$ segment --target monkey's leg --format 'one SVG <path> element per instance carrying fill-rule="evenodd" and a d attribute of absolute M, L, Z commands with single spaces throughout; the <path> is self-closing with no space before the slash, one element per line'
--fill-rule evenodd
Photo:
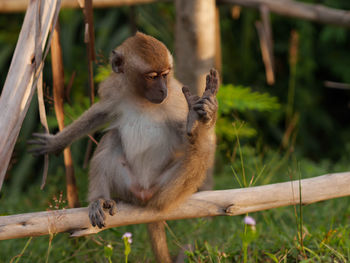
<path fill-rule="evenodd" d="M 101 228 L 105 226 L 105 212 L 108 211 L 110 215 L 114 215 L 117 212 L 116 203 L 112 198 L 117 198 L 133 204 L 133 197 L 129 189 L 132 184 L 132 179 L 131 172 L 125 159 L 118 131 L 114 130 L 111 130 L 102 137 L 91 161 L 89 176 L 89 194 L 88 198 L 90 202 L 89 209 L 89 214 L 90 220 L 93 226 L 96 225 Z"/>
<path fill-rule="evenodd" d="M 161 221 L 161 222 L 152 223 L 148 224 L 148 230 L 151 241 L 153 251 L 155 255 L 157 262 L 162 263 L 171 263 L 172 261 L 169 252 L 166 239 L 165 226 L 165 221 Z"/>

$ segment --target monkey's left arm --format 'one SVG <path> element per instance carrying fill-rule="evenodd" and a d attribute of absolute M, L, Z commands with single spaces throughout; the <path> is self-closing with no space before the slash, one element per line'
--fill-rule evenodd
<path fill-rule="evenodd" d="M 198 190 L 206 176 L 207 169 L 210 167 L 214 160 L 215 148 L 215 127 L 218 104 L 215 96 L 219 87 L 218 80 L 218 73 L 212 69 L 207 77 L 205 92 L 201 98 L 191 95 L 187 87 L 182 89 L 188 103 L 189 109 L 187 124 L 187 144 L 184 156 L 174 161 L 172 165 L 159 177 L 159 188 L 152 198 L 148 201 L 148 206 L 162 210 L 171 208 L 176 206 L 193 193 Z"/>

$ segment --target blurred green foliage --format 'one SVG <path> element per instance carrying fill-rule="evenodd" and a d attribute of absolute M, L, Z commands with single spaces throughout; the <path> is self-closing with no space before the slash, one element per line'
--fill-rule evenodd
<path fill-rule="evenodd" d="M 350 83 L 350 70 L 348 66 L 350 35 L 346 28 L 318 24 L 298 19 L 286 18 L 272 13 L 271 17 L 273 34 L 276 75 L 276 84 L 268 87 L 265 78 L 265 71 L 261 56 L 260 47 L 255 27 L 255 21 L 259 19 L 259 13 L 253 9 L 242 9 L 238 18 L 233 20 L 230 6 L 220 6 L 220 15 L 223 67 L 222 76 L 223 84 L 218 95 L 220 109 L 217 129 L 220 155 L 231 156 L 234 151 L 236 135 L 251 146 L 264 145 L 278 150 L 290 124 L 287 111 L 291 111 L 291 117 L 298 116 L 293 131 L 293 142 L 288 136 L 287 141 L 293 144 L 294 151 L 300 156 L 320 160 L 326 158 L 336 160 L 342 157 L 347 150 L 343 146 L 350 138 L 350 116 L 349 111 L 350 91 L 325 88 L 323 82 L 327 80 Z M 100 83 L 109 73 L 108 59 L 110 51 L 137 30 L 150 34 L 161 40 L 174 52 L 174 36 L 175 12 L 173 4 L 160 3 L 145 5 L 95 10 L 94 14 L 97 60 L 95 67 L 95 83 Z M 80 10 L 67 9 L 60 12 L 61 41 L 63 52 L 65 80 L 66 85 L 75 71 L 76 75 L 71 91 L 65 105 L 66 125 L 76 118 L 89 106 L 88 97 L 86 48 L 83 40 L 84 32 L 83 14 Z M 41 180 L 37 172 L 41 168 L 41 159 L 34 159 L 26 153 L 27 147 L 25 143 L 32 132 L 40 130 L 37 109 L 37 103 L 34 99 L 23 125 L 9 170 L 9 184 L 16 186 L 25 187 L 29 179 Z M 9 14 L 0 16 L 0 68 L 3 73 L 7 71 L 22 23 L 23 14 Z M 51 85 L 52 81 L 49 55 L 44 70 L 44 78 L 46 85 L 46 104 L 51 134 L 58 130 L 53 110 Z M 298 56 L 294 71 L 290 69 L 289 58 L 290 39 L 292 30 L 299 35 Z M 77 150 L 73 157 L 76 167 L 82 167 L 84 150 Z M 346 9 L 350 5 L 345 1 L 322 1 L 331 6 Z M 61 157 L 52 160 L 49 169 L 53 172 L 62 166 Z M 1 87 L 5 80 L 6 74 L 0 74 Z M 80 147 L 86 145 L 86 139 L 76 143 Z M 234 122 L 238 130 L 231 129 Z M 291 93 L 294 99 L 288 100 Z"/>
<path fill-rule="evenodd" d="M 222 74 L 223 84 L 218 94 L 219 106 L 219 118 L 217 123 L 218 149 L 216 185 L 218 189 L 239 187 L 234 174 L 239 177 L 245 172 L 247 182 L 264 184 L 296 178 L 291 171 L 299 159 L 303 177 L 310 177 L 329 172 L 347 170 L 350 157 L 350 91 L 326 88 L 323 81 L 350 83 L 350 31 L 346 28 L 320 24 L 271 14 L 274 48 L 276 83 L 272 86 L 267 85 L 255 23 L 261 17 L 255 9 L 242 9 L 238 18 L 232 18 L 231 6 L 223 5 L 219 7 L 223 67 Z M 27 153 L 26 141 L 30 138 L 32 132 L 40 131 L 37 101 L 34 97 L 17 142 L 0 199 L 0 215 L 42 210 L 48 207 L 48 201 L 65 187 L 62 156 L 51 156 L 47 186 L 43 192 L 38 191 L 41 179 L 42 159 L 33 157 Z M 173 4 L 159 3 L 129 7 L 96 9 L 94 15 L 97 61 L 94 67 L 96 84 L 101 82 L 109 73 L 108 58 L 111 51 L 137 30 L 150 34 L 164 42 L 174 54 L 175 9 Z M 74 71 L 76 76 L 65 106 L 65 120 L 67 125 L 89 107 L 86 47 L 84 43 L 84 27 L 82 10 L 67 10 L 60 12 L 61 41 L 63 52 L 65 81 L 67 85 Z M 304 217 L 306 226 L 310 231 L 304 243 L 319 254 L 307 253 L 317 262 L 329 262 L 335 258 L 342 260 L 349 255 L 349 225 L 344 223 L 349 216 L 349 209 L 345 202 L 331 200 L 324 206 L 318 205 L 317 209 L 308 211 Z M 212 221 L 192 220 L 189 227 L 181 222 L 172 222 L 181 243 L 192 242 L 194 236 L 198 237 L 195 251 L 189 255 L 191 260 L 202 258 L 204 262 L 220 258 L 225 262 L 233 262 L 242 260 L 239 250 L 242 232 L 239 219 L 216 219 Z M 295 217 L 293 210 L 287 208 L 261 213 L 258 218 L 266 224 L 257 227 L 258 239 L 266 242 L 252 242 L 248 252 L 251 258 L 258 262 L 286 258 L 292 262 L 299 261 L 301 253 L 294 238 L 296 226 L 290 223 Z M 69 240 L 62 235 L 55 236 L 51 258 L 60 258 L 63 262 L 85 260 L 87 255 L 98 263 L 104 252 L 97 244 L 101 242 L 102 248 L 106 246 L 126 229 L 140 229 L 135 226 L 113 230 L 105 231 L 98 237 L 103 239 L 97 242 L 93 239 Z M 1 14 L 0 22 L 0 87 L 3 86 L 24 16 L 23 14 Z M 82 167 L 88 139 L 82 139 L 71 145 L 81 204 L 86 206 L 87 170 Z M 50 132 L 55 134 L 57 127 L 52 101 L 50 55 L 44 69 L 45 93 Z M 133 247 L 130 259 L 141 260 L 150 257 L 148 246 L 144 247 L 146 231 L 141 229 Z M 27 250 L 37 248 L 36 253 L 26 252 L 27 262 L 40 261 L 47 248 L 47 236 L 34 239 Z M 299 35 L 297 64 L 293 70 L 289 62 L 290 38 L 293 31 Z M 7 260 L 19 253 L 27 240 L 4 243 Z M 350 10 L 350 0 L 309 0 L 305 2 L 324 4 L 333 7 Z M 122 242 L 118 240 L 113 243 L 114 259 L 123 254 Z M 326 236 L 328 231 L 338 231 L 337 235 Z M 171 246 L 177 249 L 176 238 Z M 287 145 L 281 143 L 286 137 Z M 238 149 L 238 138 L 242 147 Z M 96 133 L 97 140 L 102 133 Z M 214 227 L 218 233 L 213 235 Z M 286 131 L 291 128 L 291 135 Z"/>
<path fill-rule="evenodd" d="M 265 93 L 253 92 L 249 87 L 235 86 L 231 84 L 227 85 L 222 85 L 219 90 L 217 97 L 219 105 L 218 119 L 216 127 L 216 132 L 221 143 L 229 145 L 237 136 L 241 138 L 250 138 L 257 135 L 257 131 L 250 125 L 239 119 L 239 113 L 244 113 L 248 111 L 258 111 L 258 112 L 279 110 L 280 106 L 276 97 L 272 97 Z M 232 127 L 234 122 L 239 128 L 237 131 Z"/>

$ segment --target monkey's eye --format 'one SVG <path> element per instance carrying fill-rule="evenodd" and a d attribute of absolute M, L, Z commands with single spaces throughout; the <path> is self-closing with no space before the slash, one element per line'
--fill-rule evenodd
<path fill-rule="evenodd" d="M 151 72 L 151 73 L 146 74 L 146 78 L 149 79 L 155 80 L 158 76 L 159 75 L 155 72 Z"/>
<path fill-rule="evenodd" d="M 170 69 L 167 70 L 161 73 L 161 76 L 164 78 L 166 78 L 170 71 Z"/>

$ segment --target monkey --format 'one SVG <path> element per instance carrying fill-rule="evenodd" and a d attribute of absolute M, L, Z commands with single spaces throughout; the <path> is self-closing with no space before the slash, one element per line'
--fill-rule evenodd
<path fill-rule="evenodd" d="M 214 132 L 218 106 L 216 95 L 219 85 L 218 74 L 215 69 L 211 69 L 206 79 L 205 91 L 201 97 L 191 94 L 188 87 L 184 87 L 173 75 L 173 56 L 164 44 L 151 36 L 138 32 L 133 36 L 128 38 L 111 53 L 110 60 L 112 71 L 109 77 L 99 85 L 98 94 L 101 100 L 94 104 L 75 121 L 55 135 L 35 133 L 29 143 L 35 146 L 29 151 L 35 155 L 50 153 L 58 153 L 75 140 L 97 129 L 103 125 L 109 124 L 92 157 L 89 170 L 88 210 L 91 224 L 100 228 L 105 226 L 105 212 L 113 216 L 117 211 L 117 202 L 125 202 L 160 211 L 167 211 L 175 208 L 199 188 L 205 178 L 206 172 L 213 164 L 216 144 Z M 157 262 L 172 262 L 166 242 L 164 222 L 147 224 L 152 246 Z"/>

